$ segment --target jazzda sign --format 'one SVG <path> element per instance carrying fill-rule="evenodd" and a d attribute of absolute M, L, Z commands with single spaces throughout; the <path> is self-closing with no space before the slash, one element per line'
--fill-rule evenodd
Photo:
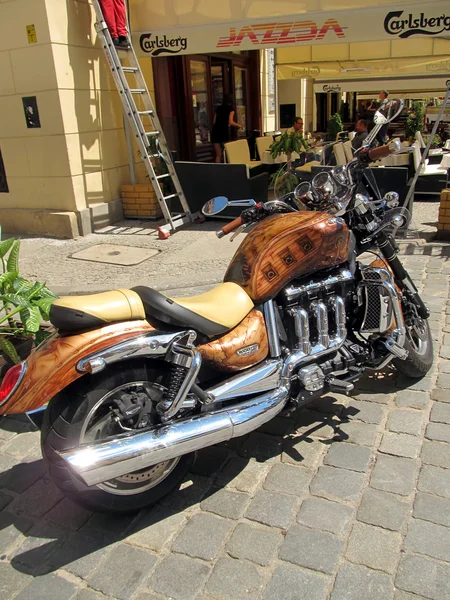
<path fill-rule="evenodd" d="M 229 36 L 220 38 L 216 46 L 217 49 L 233 48 L 239 48 L 242 44 L 244 40 L 248 40 L 252 45 L 257 46 L 275 47 L 290 44 L 295 44 L 323 40 L 327 34 L 334 34 L 338 38 L 344 38 L 345 34 L 342 27 L 336 19 L 330 18 L 320 25 L 316 22 L 311 20 L 288 22 L 278 22 L 246 25 L 238 29 L 235 27 L 230 27 Z M 329 35 L 330 42 L 334 36 Z"/>

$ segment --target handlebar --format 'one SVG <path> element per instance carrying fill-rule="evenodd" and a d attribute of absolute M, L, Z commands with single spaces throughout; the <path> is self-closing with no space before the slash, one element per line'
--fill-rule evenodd
<path fill-rule="evenodd" d="M 368 155 L 370 159 L 370 160 L 375 161 L 388 156 L 391 154 L 391 149 L 389 145 L 386 145 L 378 147 L 372 149 L 368 151 Z"/>
<path fill-rule="evenodd" d="M 244 221 L 241 215 L 235 219 L 229 223 L 228 223 L 220 230 L 216 232 L 216 234 L 219 239 L 230 233 L 240 227 L 244 222 Z"/>

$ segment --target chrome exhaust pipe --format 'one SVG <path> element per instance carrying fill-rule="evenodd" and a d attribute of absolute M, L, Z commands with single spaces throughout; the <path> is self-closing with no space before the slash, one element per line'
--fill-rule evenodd
<path fill-rule="evenodd" d="M 247 434 L 273 418 L 283 409 L 289 397 L 290 389 L 290 382 L 288 382 L 272 391 L 224 409 L 196 416 L 187 420 L 159 426 L 151 430 L 134 434 L 124 434 L 110 441 L 96 443 L 61 452 L 60 455 L 72 469 L 89 487 L 153 465 L 171 459 Z"/>

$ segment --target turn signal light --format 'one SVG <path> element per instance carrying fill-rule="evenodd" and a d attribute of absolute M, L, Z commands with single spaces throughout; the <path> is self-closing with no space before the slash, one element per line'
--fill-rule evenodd
<path fill-rule="evenodd" d="M 6 402 L 18 385 L 24 374 L 26 369 L 26 364 L 24 361 L 23 363 L 16 365 L 8 370 L 2 382 L 0 389 L 0 405 Z"/>

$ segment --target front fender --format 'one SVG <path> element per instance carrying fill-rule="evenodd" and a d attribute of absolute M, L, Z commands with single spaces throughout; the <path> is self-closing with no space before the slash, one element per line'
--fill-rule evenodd
<path fill-rule="evenodd" d="M 32 352 L 28 359 L 26 372 L 17 390 L 0 409 L 0 415 L 26 413 L 41 408 L 55 395 L 74 381 L 84 375 L 76 369 L 77 363 L 86 356 L 126 340 L 156 330 L 147 321 L 142 320 L 111 324 L 101 328 L 67 336 L 54 335 Z"/>

